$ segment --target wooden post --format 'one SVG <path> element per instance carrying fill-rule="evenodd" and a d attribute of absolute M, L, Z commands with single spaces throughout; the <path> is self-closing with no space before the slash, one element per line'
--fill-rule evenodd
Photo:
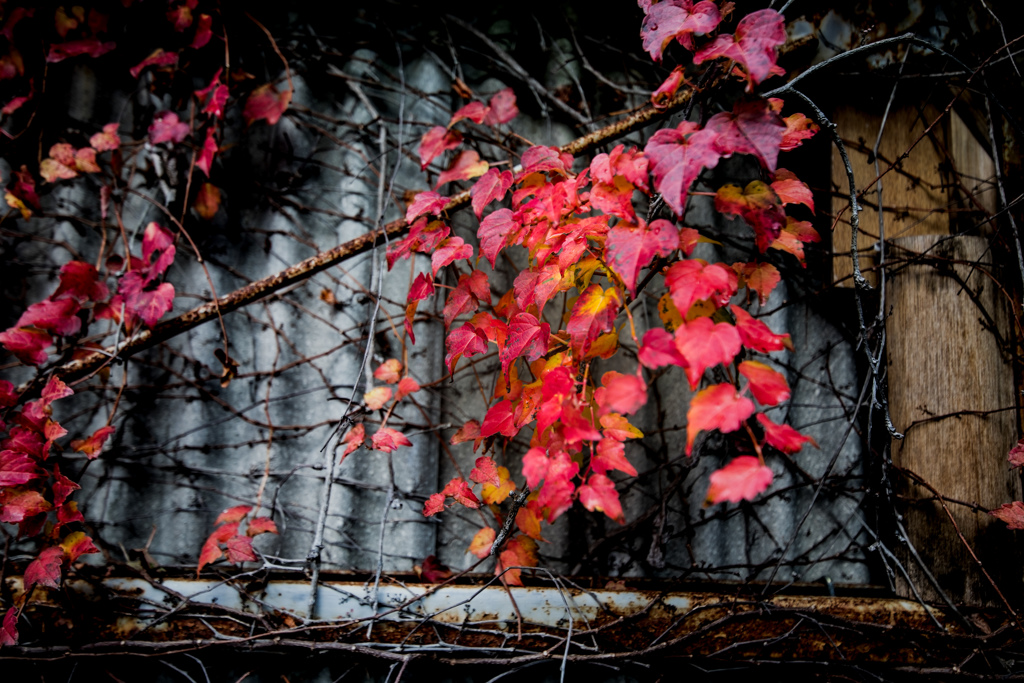
<path fill-rule="evenodd" d="M 945 507 L 931 489 L 904 475 L 897 491 L 904 500 L 902 523 L 909 541 L 942 588 L 954 601 L 977 605 L 1000 603 L 966 546 L 970 546 L 1006 595 L 1020 594 L 1024 570 L 1018 545 L 1004 523 L 969 505 L 988 510 L 1021 498 L 1021 477 L 1010 469 L 1005 455 L 1017 439 L 1013 369 L 1006 342 L 1012 335 L 1006 314 L 1008 302 L 992 277 L 991 251 L 985 237 L 919 235 L 889 240 L 892 263 L 886 294 L 888 374 L 890 412 L 896 428 L 905 432 L 905 440 L 892 442 L 892 463 L 920 477 L 945 499 Z M 899 555 L 920 595 L 927 601 L 938 601 L 940 596 L 917 561 L 906 548 Z M 898 579 L 898 590 L 904 597 L 914 597 L 906 582 Z M 946 511 L 957 521 L 955 528 Z"/>

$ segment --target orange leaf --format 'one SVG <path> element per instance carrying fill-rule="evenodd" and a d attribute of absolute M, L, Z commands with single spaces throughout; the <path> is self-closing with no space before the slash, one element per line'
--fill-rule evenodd
<path fill-rule="evenodd" d="M 488 556 L 491 547 L 496 537 L 496 531 L 490 527 L 484 527 L 475 534 L 471 543 L 467 551 L 482 559 Z"/>
<path fill-rule="evenodd" d="M 372 389 L 364 394 L 364 399 L 367 409 L 372 410 L 381 410 L 387 402 L 392 398 L 393 390 L 389 387 L 383 386 Z"/>
<path fill-rule="evenodd" d="M 215 216 L 219 209 L 221 202 L 221 192 L 218 187 L 208 182 L 202 184 L 193 205 L 200 217 L 206 220 L 210 220 Z"/>
<path fill-rule="evenodd" d="M 389 359 L 380 365 L 374 372 L 374 377 L 389 384 L 397 383 L 401 379 L 402 363 L 396 359 Z"/>
<path fill-rule="evenodd" d="M 748 379 L 750 389 L 756 400 L 763 406 L 773 406 L 785 401 L 789 398 L 791 393 L 785 377 L 775 370 L 765 364 L 755 361 L 745 361 L 739 364 L 739 372 Z"/>

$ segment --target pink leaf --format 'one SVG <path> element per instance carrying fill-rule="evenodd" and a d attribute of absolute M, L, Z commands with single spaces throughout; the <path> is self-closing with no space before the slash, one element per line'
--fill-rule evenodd
<path fill-rule="evenodd" d="M 449 198 L 432 191 L 425 191 L 417 194 L 407 209 L 405 219 L 408 224 L 412 224 L 416 218 L 425 215 L 431 215 L 440 216 L 441 212 L 450 200 Z"/>
<path fill-rule="evenodd" d="M 737 503 L 743 500 L 752 500 L 769 487 L 773 479 L 773 474 L 770 468 L 766 467 L 758 458 L 751 456 L 741 456 L 734 459 L 725 467 L 714 472 L 710 476 L 710 485 L 706 498 L 709 503 L 730 502 Z"/>
<path fill-rule="evenodd" d="M 456 131 L 450 131 L 442 126 L 435 126 L 426 132 L 421 139 L 419 154 L 421 162 L 421 170 L 425 170 L 434 159 L 445 151 L 453 149 L 459 145 L 462 139 L 461 134 Z"/>
<path fill-rule="evenodd" d="M 189 134 L 190 130 L 188 123 L 180 122 L 177 113 L 166 111 L 155 115 L 153 121 L 148 130 L 150 143 L 155 145 L 165 142 L 179 143 Z"/>
<path fill-rule="evenodd" d="M 476 509 L 480 507 L 480 502 L 468 485 L 463 479 L 456 477 L 449 481 L 442 492 L 445 496 L 449 496 L 455 499 L 459 503 L 467 507 Z"/>
<path fill-rule="evenodd" d="M 387 427 L 381 427 L 372 438 L 372 449 L 388 452 L 392 452 L 401 446 L 411 446 L 412 444 L 406 436 L 397 430 Z"/>
<path fill-rule="evenodd" d="M 462 107 L 454 113 L 448 125 L 449 129 L 460 120 L 468 119 L 478 124 L 483 123 L 484 119 L 488 112 L 488 107 L 483 102 L 477 101 L 472 101 Z"/>
<path fill-rule="evenodd" d="M 209 178 L 211 168 L 215 154 L 218 150 L 218 147 L 215 136 L 215 128 L 211 125 L 207 132 L 205 140 L 202 148 L 196 159 L 195 165 Z"/>
<path fill-rule="evenodd" d="M 677 349 L 674 336 L 663 328 L 653 328 L 645 333 L 638 355 L 640 361 L 646 368 L 653 369 L 667 365 L 675 365 L 683 368 L 688 365 L 687 361 Z"/>
<path fill-rule="evenodd" d="M 613 438 L 604 438 L 598 443 L 596 455 L 591 459 L 591 465 L 595 473 L 603 474 L 611 470 L 619 470 L 630 476 L 638 476 L 638 472 L 625 457 L 625 445 L 620 441 Z"/>
<path fill-rule="evenodd" d="M 770 9 L 762 9 L 746 16 L 738 23 L 735 35 L 721 34 L 694 55 L 694 63 L 699 64 L 709 59 L 724 57 L 731 59 L 745 67 L 748 75 L 748 91 L 772 74 L 785 73 L 776 65 L 777 48 L 787 41 L 784 18 L 777 11 Z"/>
<path fill-rule="evenodd" d="M 463 260 L 472 258 L 473 254 L 473 249 L 472 245 L 466 244 L 462 238 L 458 236 L 451 236 L 442 242 L 432 253 L 431 258 L 432 274 L 436 278 L 439 270 L 457 260 Z"/>
<path fill-rule="evenodd" d="M 579 488 L 579 498 L 585 508 L 591 511 L 602 511 L 612 519 L 621 524 L 625 522 L 619 496 L 611 479 L 602 474 L 595 473 L 591 475 L 586 484 Z"/>
<path fill-rule="evenodd" d="M 469 477 L 472 481 L 482 484 L 490 483 L 495 486 L 500 486 L 500 479 L 497 467 L 494 461 L 489 457 L 484 456 L 477 459 L 474 467 L 470 473 Z"/>
<path fill-rule="evenodd" d="M 1007 523 L 1009 529 L 1014 530 L 1024 530 L 1024 504 L 1020 501 L 1015 501 L 1008 504 L 1003 504 L 1000 508 L 990 511 L 989 514 Z"/>
<path fill-rule="evenodd" d="M 489 166 L 488 162 L 480 159 L 476 151 L 472 150 L 464 150 L 455 158 L 450 166 L 440 174 L 436 186 L 438 188 L 446 183 L 458 180 L 466 180 L 480 176 L 487 171 Z"/>
<path fill-rule="evenodd" d="M 464 355 L 468 358 L 486 352 L 488 342 L 485 333 L 469 323 L 466 323 L 459 328 L 450 332 L 446 339 L 447 353 L 445 359 L 445 363 L 450 373 L 453 373 L 458 360 Z"/>
<path fill-rule="evenodd" d="M 644 48 L 655 62 L 661 62 L 663 51 L 671 40 L 676 39 L 687 49 L 693 50 L 692 34 L 707 34 L 717 27 L 721 19 L 718 7 L 709 0 L 703 0 L 695 4 L 690 0 L 665 0 L 650 6 L 641 28 L 641 36 Z"/>
<path fill-rule="evenodd" d="M 702 317 L 682 325 L 676 332 L 675 340 L 677 349 L 687 362 L 686 373 L 691 389 L 696 389 L 706 369 L 718 364 L 728 365 L 741 350 L 741 339 L 735 327 L 726 323 L 714 323 L 710 318 Z"/>
<path fill-rule="evenodd" d="M 647 391 L 646 384 L 642 378 L 636 375 L 630 375 L 611 371 L 605 373 L 602 378 L 602 387 L 597 389 L 594 394 L 594 400 L 601 408 L 601 415 L 611 412 L 628 415 L 634 413 L 647 403 Z"/>
<path fill-rule="evenodd" d="M 676 129 L 663 129 L 656 132 L 647 143 L 644 153 L 650 163 L 656 190 L 661 193 L 666 202 L 680 217 L 684 215 L 689 189 L 704 168 L 711 169 L 717 165 L 720 155 L 715 146 L 717 135 L 711 130 L 698 130 L 698 125 L 684 120 Z"/>
<path fill-rule="evenodd" d="M 498 254 L 505 245 L 507 235 L 517 226 L 513 218 L 513 212 L 509 209 L 503 208 L 493 212 L 481 221 L 478 230 L 478 235 L 480 252 L 486 257 L 493 268 Z"/>
<path fill-rule="evenodd" d="M 63 549 L 58 546 L 49 546 L 41 551 L 37 557 L 26 567 L 23 578 L 25 592 L 30 593 L 33 586 L 40 585 L 52 588 L 59 588 L 61 579 L 61 570 L 65 554 Z"/>
<path fill-rule="evenodd" d="M 489 102 L 489 108 L 484 118 L 483 123 L 489 126 L 495 126 L 508 123 L 518 115 L 519 111 L 516 105 L 516 97 L 513 88 L 506 88 L 499 91 L 492 96 Z"/>
<path fill-rule="evenodd" d="M 289 88 L 279 93 L 272 83 L 267 83 L 255 89 L 248 97 L 243 112 L 243 116 L 249 125 L 259 120 L 266 120 L 269 125 L 275 125 L 290 105 L 293 93 Z"/>

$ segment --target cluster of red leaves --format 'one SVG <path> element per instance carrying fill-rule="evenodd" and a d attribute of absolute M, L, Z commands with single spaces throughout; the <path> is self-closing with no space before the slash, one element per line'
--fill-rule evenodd
<path fill-rule="evenodd" d="M 89 536 L 81 531 L 70 531 L 69 527 L 83 521 L 83 517 L 71 495 L 80 487 L 61 473 L 58 463 L 46 463 L 53 449 L 61 447 L 56 442 L 68 433 L 53 417 L 52 403 L 75 393 L 57 377 L 51 377 L 38 398 L 18 406 L 18 396 L 10 382 L 0 380 L 0 432 L 7 434 L 0 442 L 0 522 L 18 525 L 18 537 L 40 537 L 44 543 L 43 548 L 24 571 L 24 596 L 7 610 L 0 633 L 0 646 L 17 643 L 17 618 L 37 585 L 55 588 L 60 586 L 63 568 L 77 561 L 81 555 L 98 552 Z M 72 442 L 72 449 L 86 454 L 89 459 L 95 458 L 115 428 L 106 425 L 86 439 Z"/>
<path fill-rule="evenodd" d="M 1011 530 L 1024 530 L 1024 502 L 1014 501 L 989 512 L 989 514 L 1006 523 Z M 1009 450 L 1007 460 L 1014 469 L 1024 466 L 1024 439 L 1022 439 Z"/>
<path fill-rule="evenodd" d="M 253 76 L 237 68 L 228 73 L 188 74 L 208 82 L 182 110 L 156 112 L 147 131 L 148 145 L 122 145 L 118 123 L 110 123 L 91 135 L 72 131 L 57 132 L 38 168 L 23 165 L 12 173 L 4 193 L 6 203 L 28 221 L 42 208 L 39 193 L 88 173 L 100 179 L 99 208 L 104 221 L 133 167 L 122 157 L 161 146 L 177 154 L 192 154 L 192 166 L 205 174 L 207 182 L 196 183 L 192 204 L 201 219 L 212 219 L 221 205 L 221 190 L 209 181 L 218 150 L 218 130 L 233 94 L 247 123 L 278 121 L 290 104 L 292 91 L 279 92 L 272 83 L 252 87 Z M 74 348 L 94 320 L 109 319 L 129 333 L 154 325 L 171 309 L 176 290 L 163 277 L 175 258 L 175 234 L 152 222 L 144 230 L 140 257 L 131 253 L 125 244 L 123 256 L 100 255 L 96 266 L 77 260 L 63 265 L 59 286 L 49 298 L 30 306 L 12 327 L 0 333 L 0 343 L 24 364 L 44 365 L 54 345 L 74 356 L 89 350 Z M 18 524 L 20 536 L 42 538 L 45 548 L 25 571 L 26 601 L 36 585 L 59 586 L 62 569 L 94 549 L 88 537 L 77 531 L 60 538 L 66 526 L 83 519 L 68 495 L 79 486 L 60 474 L 59 466 L 44 464 L 56 441 L 67 433 L 51 417 L 50 403 L 72 392 L 52 378 L 40 399 L 17 407 L 19 399 L 9 382 L 0 381 L 0 430 L 6 430 L 5 419 L 11 423 L 0 452 L 0 522 Z M 43 75 L 70 66 L 56 65 L 67 60 L 96 59 L 119 48 L 110 39 L 149 9 L 127 1 L 123 3 L 47 8 L 6 4 L 0 34 L 0 80 L 9 99 L 0 107 L 0 120 L 10 138 L 17 123 L 38 120 L 32 110 Z M 154 41 L 164 43 L 145 56 L 128 56 L 131 77 L 141 79 L 153 74 L 152 84 L 169 82 L 182 68 L 210 62 L 195 59 L 194 51 L 206 48 L 216 55 L 220 49 L 213 41 L 221 29 L 216 5 L 205 0 L 168 0 L 162 26 L 152 26 Z M 218 557 L 223 543 L 232 562 L 251 558 L 251 536 L 276 529 L 268 518 L 251 519 L 244 537 L 235 532 L 241 517 L 223 523 L 204 547 L 200 567 Z M 69 448 L 91 459 L 97 457 L 115 429 L 105 425 L 89 436 L 72 441 Z M 8 611 L 0 628 L 0 645 L 16 642 L 19 605 Z M 396 401 L 420 388 L 415 381 L 407 377 L 399 385 Z M 396 446 L 409 442 L 395 431 L 390 442 Z M 356 443 L 357 430 L 351 430 L 349 445 Z M 374 438 L 384 443 L 384 429 Z"/>
<path fill-rule="evenodd" d="M 109 290 L 96 267 L 81 261 L 71 261 L 60 269 L 60 285 L 48 299 L 31 305 L 12 327 L 0 333 L 0 343 L 24 364 L 43 365 L 48 357 L 47 350 L 55 344 L 55 337 L 72 338 L 81 335 L 91 312 L 94 318 L 122 322 L 128 331 L 136 329 L 140 322 L 151 328 L 172 307 L 175 292 L 172 284 L 158 281 L 175 258 L 174 235 L 156 223 L 150 223 L 144 233 L 141 259 L 130 255 L 127 262 L 119 258 L 108 260 L 107 269 L 112 272 L 127 268 L 120 278 L 116 294 L 108 300 Z"/>
<path fill-rule="evenodd" d="M 216 528 L 202 545 L 197 568 L 197 577 L 205 566 L 226 556 L 229 562 L 239 564 L 248 561 L 258 561 L 257 556 L 253 547 L 253 537 L 265 533 L 278 534 L 277 527 L 271 517 L 255 517 L 250 515 L 253 507 L 244 505 L 230 508 L 222 512 L 215 521 Z M 244 522 L 245 528 L 244 534 L 240 528 Z"/>
<path fill-rule="evenodd" d="M 679 366 L 695 391 L 687 416 L 687 455 L 702 431 L 748 432 L 759 457 L 741 456 L 711 475 L 708 502 L 750 500 L 771 485 L 772 473 L 760 454 L 768 446 L 790 454 L 812 439 L 757 412 L 786 401 L 791 393 L 784 375 L 754 357 L 791 347 L 788 335 L 779 335 L 731 301 L 744 287 L 764 302 L 781 279 L 777 267 L 761 261 L 729 265 L 690 258 L 700 234 L 662 218 L 648 224 L 634 209 L 635 193 L 660 194 L 680 219 L 684 219 L 691 186 L 702 172 L 735 153 L 753 156 L 771 180 L 720 188 L 714 197 L 717 211 L 742 218 L 752 229 L 760 253 L 774 247 L 803 259 L 802 243 L 818 239 L 811 225 L 787 217 L 786 205 L 801 204 L 813 210 L 812 192 L 793 173 L 777 167 L 779 151 L 793 149 L 816 131 L 802 115 L 781 118 L 781 100 L 744 100 L 700 125 L 689 121 L 654 134 L 643 151 L 620 147 L 594 157 L 586 170 L 574 172 L 574 159 L 552 147 L 535 146 L 524 151 L 517 171 L 498 172 L 469 149 L 458 153 L 437 184 L 477 178 L 470 191 L 477 217 L 479 252 L 493 268 L 501 251 L 516 245 L 526 250 L 530 265 L 517 276 L 511 289 L 494 303 L 487 272 L 475 266 L 473 248 L 451 232 L 443 213 L 449 199 L 435 192 L 420 193 L 409 206 L 410 233 L 389 249 L 388 266 L 417 252 L 431 255 L 431 272 L 417 275 L 408 296 L 406 326 L 409 334 L 418 302 L 436 293 L 438 271 L 466 260 L 470 273 L 461 273 L 444 306 L 447 369 L 454 374 L 460 361 L 496 351 L 502 373 L 483 421 L 464 424 L 450 443 L 490 444 L 497 438 L 513 439 L 530 427 L 529 448 L 522 459 L 522 475 L 530 492 L 514 521 L 517 531 L 498 558 L 496 572 L 535 564 L 542 520 L 551 524 L 575 502 L 623 523 L 623 507 L 609 471 L 638 475 L 626 455 L 626 441 L 644 436 L 627 419 L 647 402 L 647 373 L 669 365 Z M 785 39 L 781 16 L 765 9 L 741 20 L 734 35 L 720 35 L 696 52 L 695 63 L 724 56 L 734 61 L 751 87 L 776 72 L 775 50 Z M 662 270 L 667 291 L 658 306 L 667 325 L 634 339 L 640 363 L 632 373 L 606 372 L 596 384 L 588 375 L 591 360 L 613 356 L 619 345 L 618 320 L 624 315 L 633 330 L 627 302 L 637 296 L 642 273 L 653 266 Z M 694 50 L 694 37 L 717 29 L 723 12 L 711 1 L 669 0 L 655 4 L 640 2 L 647 14 L 641 33 L 646 48 L 656 60 L 672 39 Z M 500 505 L 516 486 L 504 469 L 484 454 L 466 480 L 458 476 L 427 500 L 424 515 L 436 515 L 450 505 L 490 508 L 499 527 L 505 522 Z M 463 136 L 451 126 L 463 119 L 487 123 L 484 103 L 473 102 L 455 114 L 448 126 L 427 130 L 420 147 L 423 168 L 442 152 L 459 148 Z M 545 305 L 559 293 L 568 297 L 563 327 L 556 329 L 544 316 Z M 476 533 L 469 551 L 482 558 L 489 553 L 497 532 L 488 526 Z M 735 367 L 738 381 L 703 386 L 706 370 L 715 366 Z M 684 79 L 680 69 L 655 99 L 665 100 Z M 520 583 L 517 569 L 503 574 L 508 583 Z M 483 216 L 486 207 L 497 200 L 508 204 Z"/>

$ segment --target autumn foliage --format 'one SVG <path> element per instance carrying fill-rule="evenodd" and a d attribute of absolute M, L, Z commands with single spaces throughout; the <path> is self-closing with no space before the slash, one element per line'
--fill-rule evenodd
<path fill-rule="evenodd" d="M 411 343 L 419 303 L 444 293 L 445 364 L 450 374 L 488 354 L 496 354 L 500 375 L 487 410 L 459 427 L 450 444 L 472 444 L 476 465 L 428 497 L 422 513 L 432 517 L 456 506 L 487 510 L 487 521 L 467 549 L 478 558 L 496 554 L 496 572 L 506 583 L 521 584 L 521 568 L 535 566 L 544 529 L 577 503 L 622 524 L 626 518 L 615 481 L 639 475 L 629 452 L 642 433 L 629 419 L 646 405 L 652 373 L 670 365 L 695 393 L 688 408 L 685 455 L 692 456 L 708 432 L 734 435 L 745 453 L 710 475 L 707 504 L 747 501 L 769 489 L 773 476 L 765 456 L 794 452 L 813 440 L 789 426 L 773 423 L 762 411 L 789 399 L 788 383 L 766 356 L 793 345 L 739 304 L 767 300 L 781 276 L 765 255 L 772 249 L 804 262 L 804 244 L 819 239 L 811 224 L 789 215 L 788 208 L 814 206 L 809 187 L 780 165 L 780 153 L 796 148 L 817 130 L 802 113 L 783 114 L 783 101 L 757 97 L 756 86 L 782 72 L 775 59 L 786 36 L 781 15 L 767 8 L 725 26 L 730 3 L 642 0 L 641 42 L 655 62 L 670 48 L 692 52 L 691 71 L 675 70 L 652 98 L 658 107 L 673 99 L 694 67 L 722 72 L 740 84 L 744 95 L 718 114 L 655 131 L 642 148 L 622 145 L 587 160 L 543 144 L 528 144 L 516 158 L 484 159 L 466 144 L 474 130 L 504 131 L 519 113 L 513 88 L 464 103 L 445 126 L 430 127 L 421 135 L 417 158 L 432 182 L 406 206 L 407 235 L 387 248 L 387 267 L 420 253 L 430 258 L 430 269 L 416 274 L 408 293 L 404 328 Z M 174 306 L 175 289 L 165 275 L 187 238 L 180 225 L 151 223 L 144 227 L 140 246 L 126 242 L 94 263 L 73 260 L 61 269 L 59 285 L 48 299 L 31 305 L 11 328 L 0 334 L 0 343 L 25 365 L 44 367 L 54 352 L 76 347 L 92 329 L 132 336 L 152 327 Z M 66 433 L 53 416 L 52 404 L 73 392 L 54 374 L 39 398 L 22 402 L 11 382 L 0 382 L 0 427 L 6 431 L 0 455 L 0 521 L 19 525 L 19 535 L 41 539 L 43 548 L 25 571 L 26 600 L 34 585 L 57 587 L 65 568 L 95 548 L 86 533 L 67 527 L 83 520 L 71 496 L 78 487 L 46 459 Z M 276 124 L 291 105 L 292 84 L 250 83 L 219 70 L 205 75 L 185 110 L 158 112 L 148 127 L 147 145 L 187 149 L 195 176 L 192 206 L 204 220 L 217 214 L 222 195 L 209 176 L 219 157 L 224 111 L 237 106 L 247 124 Z M 114 122 L 82 140 L 53 142 L 38 168 L 17 170 L 6 189 L 6 203 L 27 220 L 40 208 L 37 188 L 93 174 L 101 178 L 103 217 L 120 220 L 118 197 L 125 184 L 127 142 Z M 699 243 L 711 240 L 686 224 L 696 181 L 725 158 L 743 155 L 760 169 L 759 181 L 721 184 L 712 194 L 715 209 L 750 232 L 755 248 L 746 262 L 714 263 L 695 256 Z M 363 447 L 389 453 L 411 445 L 408 436 L 387 424 L 397 405 L 422 387 L 397 358 L 373 368 L 376 382 L 362 397 L 365 413 L 381 416 L 370 435 L 366 421 L 343 432 L 341 459 Z M 172 5 L 166 16 L 178 42 L 157 49 L 129 69 L 135 79 L 150 71 L 174 71 L 195 51 L 217 49 L 218 19 L 191 0 Z M 249 505 L 226 509 L 200 549 L 197 572 L 222 558 L 236 564 L 258 560 L 252 538 L 278 529 Z M 57 18 L 46 61 L 96 58 L 118 48 L 107 36 L 107 19 L 93 12 Z M 448 204 L 460 187 L 468 187 L 477 226 L 475 244 L 452 232 Z M 632 306 L 643 296 L 657 300 L 662 325 L 638 334 Z M 115 429 L 109 423 L 91 435 L 76 435 L 68 447 L 95 459 Z M 490 276 L 504 255 L 524 264 L 508 292 L 494 292 Z M 500 467 L 493 454 L 512 438 L 526 446 L 517 468 Z M 29 105 L 34 92 L 23 70 L 9 78 L 26 89 L 4 105 L 5 114 Z M 17 21 L 50 21 L 26 11 L 5 27 L 8 55 L 16 54 Z M 15 643 L 21 603 L 6 612 L 0 642 Z M 627 348 L 628 371 L 600 371 L 601 364 Z M 445 270 L 453 274 L 454 288 L 440 282 Z M 509 515 L 513 534 L 498 538 Z"/>

